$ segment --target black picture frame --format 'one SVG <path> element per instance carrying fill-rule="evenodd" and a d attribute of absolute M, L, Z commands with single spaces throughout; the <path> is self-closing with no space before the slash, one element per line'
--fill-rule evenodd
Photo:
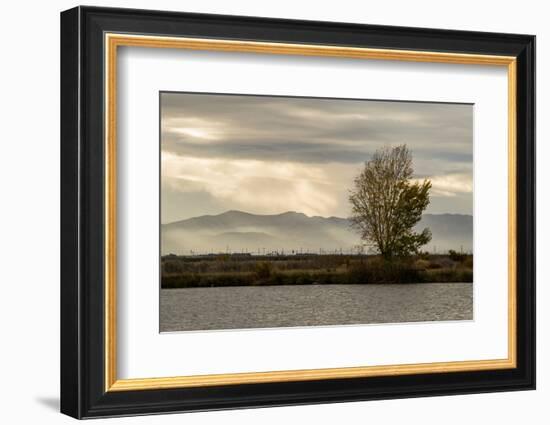
<path fill-rule="evenodd" d="M 229 16 L 109 8 L 78 7 L 61 12 L 61 412 L 76 418 L 81 418 L 306 404 L 535 389 L 535 37 L 531 35 L 474 32 Z M 355 47 L 514 56 L 517 60 L 517 268 L 517 367 L 512 369 L 321 380 L 112 392 L 105 391 L 104 256 L 105 201 L 104 124 L 104 36 L 106 32 L 175 36 Z"/>

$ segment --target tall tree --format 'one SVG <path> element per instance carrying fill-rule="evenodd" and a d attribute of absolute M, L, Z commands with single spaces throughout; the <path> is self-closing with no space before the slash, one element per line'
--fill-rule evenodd
<path fill-rule="evenodd" d="M 414 227 L 420 220 L 423 212 L 429 204 L 429 191 L 432 183 L 427 179 L 421 183 L 413 181 L 412 154 L 405 144 L 391 148 L 386 148 L 376 151 L 370 161 L 366 162 L 363 171 L 354 179 L 354 187 L 350 192 L 349 198 L 352 208 L 351 222 L 354 228 L 358 230 L 362 239 L 370 245 L 375 247 L 385 259 L 390 260 L 395 257 L 404 257 L 418 252 L 419 248 L 431 240 L 431 232 L 427 227 L 420 233 L 414 232 Z"/>

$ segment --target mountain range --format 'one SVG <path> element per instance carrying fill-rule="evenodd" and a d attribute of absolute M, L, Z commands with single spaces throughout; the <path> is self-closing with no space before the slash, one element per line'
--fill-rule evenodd
<path fill-rule="evenodd" d="M 260 215 L 239 211 L 228 211 L 218 215 L 205 215 L 161 225 L 161 255 L 172 254 L 187 255 L 195 253 L 243 252 L 258 253 L 283 252 L 288 254 L 294 252 L 308 252 L 312 253 L 327 252 L 352 252 L 361 242 L 357 233 L 351 227 L 347 218 L 308 216 L 302 213 L 291 211 L 274 215 Z M 417 226 L 418 230 L 428 227 L 432 233 L 432 241 L 423 249 L 432 252 L 445 252 L 451 249 L 459 251 L 471 252 L 473 244 L 473 219 L 472 215 L 452 214 L 425 214 Z"/>

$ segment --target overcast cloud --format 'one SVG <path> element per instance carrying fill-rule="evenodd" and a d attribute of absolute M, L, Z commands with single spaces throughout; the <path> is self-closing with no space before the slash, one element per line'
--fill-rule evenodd
<path fill-rule="evenodd" d="M 406 143 L 412 151 L 416 179 L 432 179 L 431 203 L 427 212 L 472 213 L 472 154 L 473 110 L 472 105 L 258 96 L 220 95 L 178 93 L 161 93 L 161 156 L 162 170 L 161 221 L 165 223 L 199 215 L 220 213 L 232 209 L 262 214 L 273 214 L 292 210 L 311 215 L 348 217 L 350 211 L 347 196 L 354 177 L 376 149 Z"/>

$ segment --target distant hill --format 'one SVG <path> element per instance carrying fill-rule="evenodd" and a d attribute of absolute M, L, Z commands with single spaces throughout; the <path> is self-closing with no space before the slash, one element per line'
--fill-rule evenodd
<path fill-rule="evenodd" d="M 335 217 L 310 217 L 302 213 L 290 212 L 274 215 L 260 215 L 237 211 L 228 211 L 218 215 L 206 215 L 161 225 L 161 246 L 162 254 L 190 254 L 190 252 L 262 252 L 282 251 L 286 253 L 297 252 L 318 252 L 322 249 L 327 252 L 340 251 L 347 252 L 361 243 L 359 237 L 350 226 L 348 219 Z M 424 249 L 431 251 L 443 252 L 450 249 L 472 251 L 473 220 L 471 215 L 449 214 L 425 214 L 418 226 L 421 229 L 428 226 L 432 232 L 432 241 Z"/>

